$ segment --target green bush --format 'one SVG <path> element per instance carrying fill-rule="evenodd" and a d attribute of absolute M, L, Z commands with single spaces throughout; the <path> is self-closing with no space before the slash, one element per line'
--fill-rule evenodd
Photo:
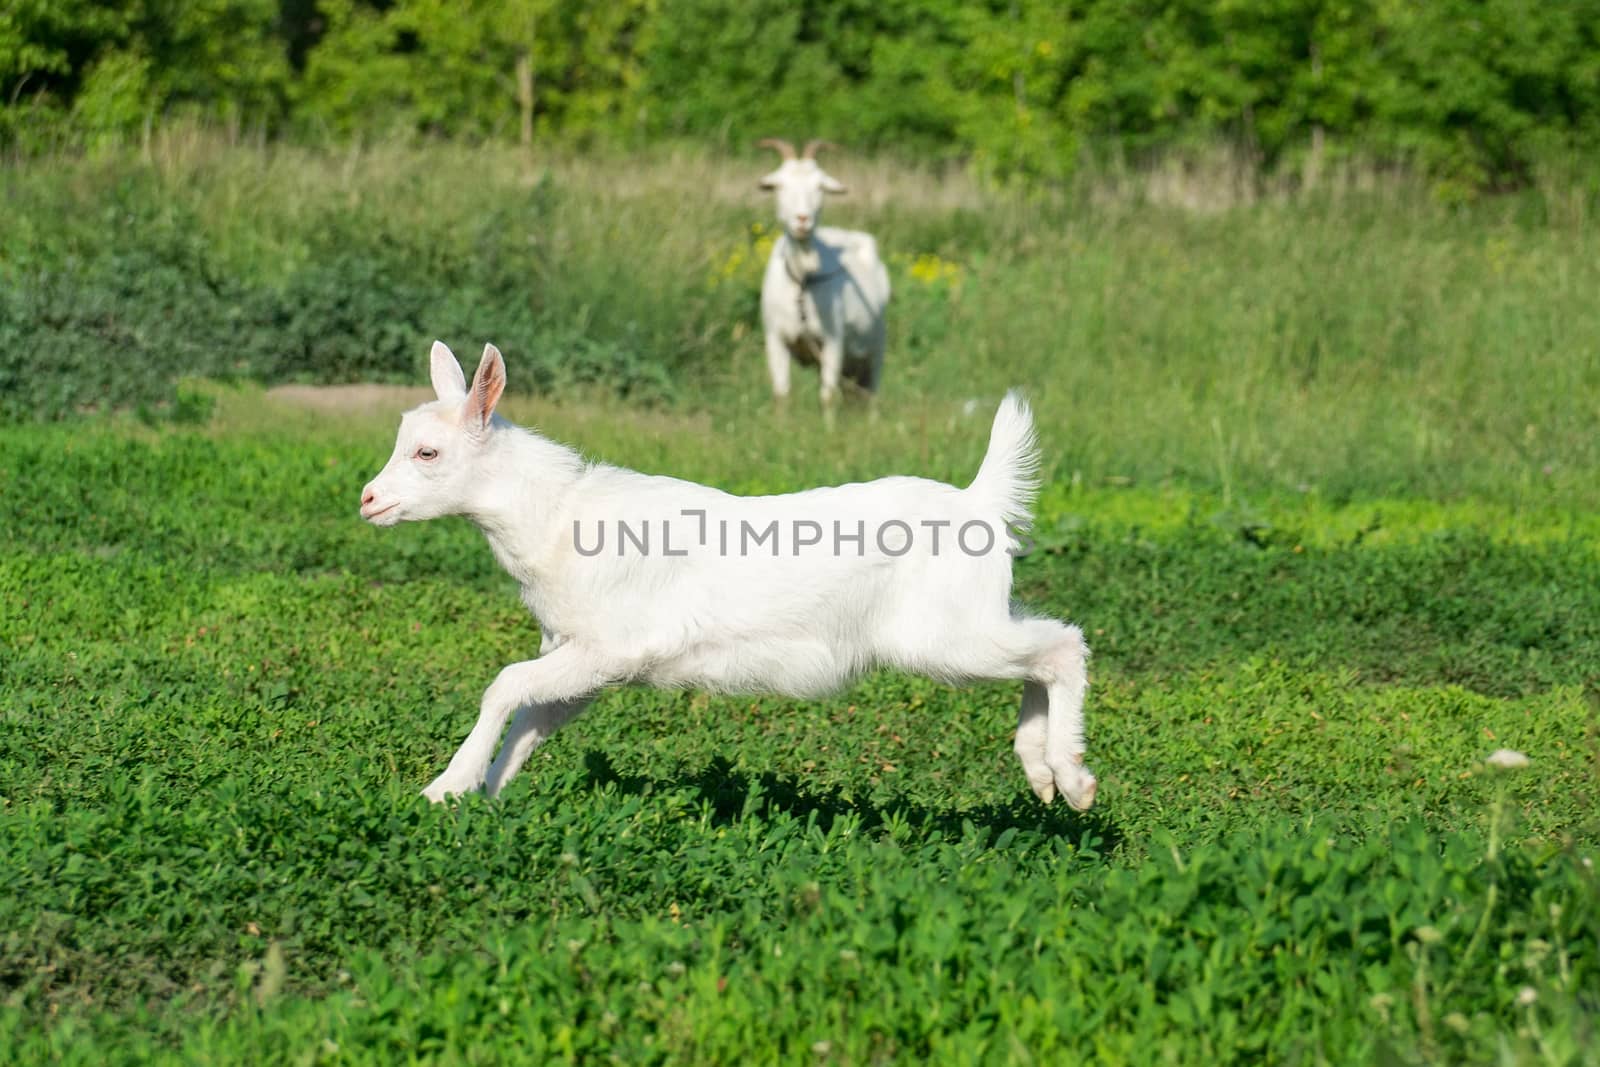
<path fill-rule="evenodd" d="M 409 216 L 347 210 L 332 196 L 295 221 L 293 263 L 231 262 L 194 202 L 149 172 L 135 170 L 118 177 L 94 176 L 88 200 L 42 183 L 22 182 L 31 218 L 9 230 L 0 307 L 0 411 L 9 417 L 50 419 L 94 409 L 172 407 L 178 377 L 316 382 L 419 381 L 428 344 L 435 337 L 487 339 L 522 353 L 519 387 L 546 391 L 586 384 L 648 402 L 672 396 L 677 353 L 664 333 L 675 328 L 665 307 L 636 309 L 661 313 L 650 321 L 619 307 L 611 329 L 597 323 L 577 294 L 539 286 L 540 277 L 560 278 L 562 267 L 522 255 L 527 235 L 551 226 L 561 198 L 548 181 L 526 196 L 496 203 L 466 234 L 411 229 Z"/>

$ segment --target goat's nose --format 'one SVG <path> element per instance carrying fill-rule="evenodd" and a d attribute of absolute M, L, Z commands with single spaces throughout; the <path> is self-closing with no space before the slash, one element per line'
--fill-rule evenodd
<path fill-rule="evenodd" d="M 805 214 L 797 214 L 794 219 L 798 225 L 803 226 L 807 224 L 809 220 L 809 216 Z"/>
<path fill-rule="evenodd" d="M 365 507 L 371 504 L 375 499 L 375 493 L 369 486 L 363 490 L 361 501 L 361 505 Z"/>

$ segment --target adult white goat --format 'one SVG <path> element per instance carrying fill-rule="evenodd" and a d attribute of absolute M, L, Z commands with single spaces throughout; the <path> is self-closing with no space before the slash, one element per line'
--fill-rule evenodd
<path fill-rule="evenodd" d="M 885 346 L 885 314 L 890 295 L 890 281 L 871 234 L 819 225 L 825 193 L 843 194 L 847 187 L 821 169 L 814 156 L 827 142 L 811 140 L 798 157 L 790 142 L 769 138 L 759 144 L 776 149 L 783 159 L 779 167 L 760 180 L 761 189 L 776 190 L 777 215 L 784 233 L 774 244 L 763 281 L 761 304 L 767 361 L 774 395 L 780 403 L 789 395 L 791 359 L 819 367 L 821 404 L 830 411 L 838 396 L 843 375 L 871 394 L 880 382 Z"/>
<path fill-rule="evenodd" d="M 544 635 L 539 658 L 506 666 L 485 692 L 476 724 L 443 773 L 423 791 L 433 802 L 483 787 L 499 793 L 540 743 L 605 687 L 628 683 L 816 698 L 877 666 L 888 666 L 953 683 L 979 679 L 1021 679 L 1025 683 L 1014 747 L 1033 791 L 1047 804 L 1058 790 L 1075 809 L 1091 807 L 1098 783 L 1083 763 L 1087 648 L 1077 627 L 1019 612 L 1009 603 L 1014 525 L 1027 519 L 1037 461 L 1031 416 L 1015 392 L 1001 401 L 979 473 L 965 490 L 922 478 L 898 477 L 777 496 L 740 497 L 694 483 L 586 462 L 575 452 L 494 415 L 506 378 L 501 353 L 487 345 L 470 387 L 448 348 L 434 344 L 430 377 L 439 398 L 403 415 L 393 456 L 362 493 L 360 515 L 379 526 L 458 513 L 480 526 L 499 562 L 514 576 Z M 510 729 L 491 764 L 502 730 L 513 713 Z"/>

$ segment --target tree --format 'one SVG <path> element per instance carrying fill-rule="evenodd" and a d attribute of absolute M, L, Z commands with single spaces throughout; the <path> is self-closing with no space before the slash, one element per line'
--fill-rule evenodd
<path fill-rule="evenodd" d="M 268 124 L 281 117 L 288 70 L 281 40 L 276 36 L 278 10 L 274 0 L 197 0 L 185 3 L 144 0 L 98 3 L 81 0 L 17 0 L 0 11 L 0 82 L 7 86 L 6 113 L 28 104 L 37 108 L 70 109 L 78 133 L 91 138 L 119 137 L 173 109 L 191 110 L 207 117 L 237 123 L 250 116 Z"/>
<path fill-rule="evenodd" d="M 403 0 L 383 10 L 355 0 L 325 0 L 328 32 L 309 53 L 300 99 L 302 111 L 342 134 L 385 126 L 477 138 L 503 138 L 515 127 L 519 141 L 528 146 L 539 127 L 570 129 L 612 119 L 630 70 L 629 35 L 645 11 L 645 0 L 626 0 L 593 7 L 556 0 Z"/>

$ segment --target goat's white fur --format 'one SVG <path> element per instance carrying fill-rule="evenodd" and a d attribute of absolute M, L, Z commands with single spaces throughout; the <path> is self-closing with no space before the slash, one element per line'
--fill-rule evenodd
<path fill-rule="evenodd" d="M 831 409 L 845 376 L 871 394 L 881 379 L 886 339 L 885 315 L 890 296 L 890 281 L 873 237 L 865 232 L 819 226 L 825 194 L 844 194 L 846 187 L 822 169 L 812 156 L 820 142 L 811 142 L 800 159 L 784 141 L 766 141 L 785 157 L 779 167 L 761 179 L 760 188 L 776 192 L 777 216 L 783 232 L 774 244 L 763 280 L 761 306 L 768 369 L 775 398 L 782 402 L 790 393 L 791 359 L 819 366 L 821 403 Z"/>
<path fill-rule="evenodd" d="M 964 489 L 916 477 L 897 477 L 776 496 L 738 497 L 707 486 L 596 463 L 493 414 L 506 379 L 501 353 L 488 345 L 470 387 L 448 348 L 434 344 L 431 375 L 438 399 L 404 414 L 389 463 L 363 491 L 361 515 L 378 526 L 459 513 L 480 526 L 500 563 L 514 576 L 544 635 L 539 658 L 506 666 L 484 694 L 477 723 L 444 772 L 423 793 L 433 801 L 483 787 L 498 794 L 540 743 L 605 687 L 629 683 L 814 697 L 835 691 L 870 668 L 890 667 L 953 683 L 982 679 L 1018 679 L 1025 684 L 1014 748 L 1034 792 L 1047 803 L 1058 791 L 1080 811 L 1093 805 L 1097 780 L 1083 764 L 1087 648 L 1078 627 L 1023 613 L 1010 604 L 1012 533 L 1028 516 L 1038 462 L 1031 417 L 1019 395 L 1007 394 L 996 414 L 986 455 L 973 482 Z M 723 550 L 715 531 L 744 523 L 763 529 L 776 520 L 780 530 L 774 552 Z M 619 540 L 590 555 L 597 530 L 619 521 L 658 528 L 651 553 Z M 974 554 L 956 546 L 956 533 L 974 523 L 998 532 L 990 551 Z M 863 539 L 819 543 L 810 539 L 812 527 L 868 531 Z M 490 760 L 508 719 L 512 721 L 497 759 Z"/>

